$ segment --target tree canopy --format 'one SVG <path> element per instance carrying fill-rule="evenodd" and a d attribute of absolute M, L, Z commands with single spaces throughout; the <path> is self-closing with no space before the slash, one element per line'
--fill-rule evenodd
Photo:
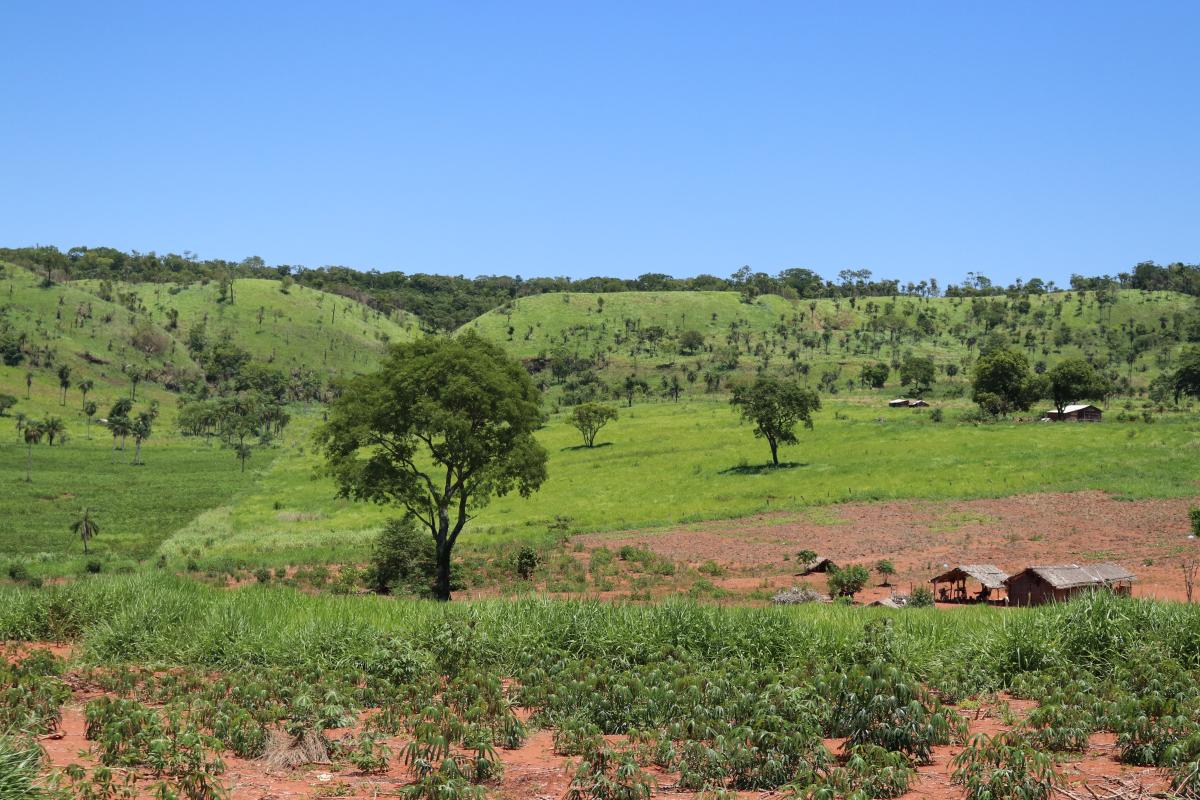
<path fill-rule="evenodd" d="M 1065 407 L 1080 400 L 1093 400 L 1102 398 L 1108 391 L 1108 382 L 1084 358 L 1068 358 L 1049 370 L 1046 375 L 1048 392 L 1059 414 L 1062 414 Z"/>
<path fill-rule="evenodd" d="M 432 337 L 394 346 L 379 371 L 350 380 L 341 396 L 331 403 L 328 422 L 317 435 L 340 496 L 406 508 L 430 533 L 436 545 L 437 575 L 434 592 L 440 600 L 450 600 L 450 569 L 452 549 L 469 519 L 494 496 L 516 491 L 524 497 L 537 490 L 546 478 L 546 453 L 533 435 L 542 422 L 541 395 L 520 363 L 508 357 L 500 347 L 471 332 L 455 339 Z"/>
<path fill-rule="evenodd" d="M 808 428 L 813 428 L 812 413 L 820 408 L 820 399 L 816 392 L 805 388 L 793 381 L 781 380 L 767 376 L 761 376 L 751 385 L 734 387 L 730 403 L 739 408 L 743 418 L 753 423 L 755 436 L 766 439 L 770 447 L 773 465 L 779 465 L 778 448 L 780 444 L 796 444 L 798 440 L 794 428 L 800 421 Z"/>
<path fill-rule="evenodd" d="M 1015 410 L 1027 410 L 1041 394 L 1041 387 L 1030 369 L 1028 361 L 1024 354 L 1008 349 L 995 349 L 980 357 L 976 365 L 973 382 L 973 398 L 986 412 L 1004 417 Z"/>

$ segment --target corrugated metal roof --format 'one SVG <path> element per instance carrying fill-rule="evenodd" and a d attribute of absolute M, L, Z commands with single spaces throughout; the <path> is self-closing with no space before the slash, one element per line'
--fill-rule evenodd
<path fill-rule="evenodd" d="M 1058 590 L 1090 585 L 1100 586 L 1118 582 L 1135 580 L 1136 576 L 1121 566 L 1108 562 L 1090 565 L 1066 565 L 1032 566 L 1023 572 L 1032 572 Z M 1013 576 L 1010 581 L 1018 576 Z"/>
<path fill-rule="evenodd" d="M 997 567 L 989 564 L 969 564 L 960 565 L 949 571 L 931 579 L 931 583 L 946 582 L 960 580 L 964 577 L 969 577 L 976 580 L 984 586 L 991 589 L 998 589 L 1004 587 L 1004 582 L 1009 576 Z"/>
<path fill-rule="evenodd" d="M 1074 404 L 1065 406 L 1063 410 L 1064 414 L 1074 413 L 1086 409 L 1093 408 L 1097 410 L 1101 410 L 1092 404 Z"/>

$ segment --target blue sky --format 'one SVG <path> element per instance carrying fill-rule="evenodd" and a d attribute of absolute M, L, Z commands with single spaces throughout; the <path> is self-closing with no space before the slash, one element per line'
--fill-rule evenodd
<path fill-rule="evenodd" d="M 1200 261 L 1200 64 L 1193 51 L 1200 28 L 1200 3 L 940 3 L 562 2 L 547 3 L 10 3 L 0 14 L 7 35 L 0 51 L 0 244 L 96 244 L 236 259 L 256 253 L 270 262 L 451 273 L 545 275 L 729 274 L 743 263 L 767 272 L 798 265 L 829 275 L 857 267 L 902 280 L 957 280 L 973 269 L 999 280 L 1117 272 L 1145 259 Z"/>

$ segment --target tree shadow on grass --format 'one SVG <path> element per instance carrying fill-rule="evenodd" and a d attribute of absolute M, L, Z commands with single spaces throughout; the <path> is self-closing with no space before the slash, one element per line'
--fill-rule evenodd
<path fill-rule="evenodd" d="M 722 470 L 717 474 L 728 475 L 757 475 L 770 473 L 776 471 L 786 470 L 808 466 L 808 463 L 796 462 L 782 462 L 776 465 L 771 463 L 752 465 L 739 465 Z"/>
<path fill-rule="evenodd" d="M 561 449 L 562 452 L 585 450 L 594 450 L 612 446 L 613 442 L 603 442 L 597 443 L 594 446 L 590 447 L 583 445 L 568 446 Z"/>

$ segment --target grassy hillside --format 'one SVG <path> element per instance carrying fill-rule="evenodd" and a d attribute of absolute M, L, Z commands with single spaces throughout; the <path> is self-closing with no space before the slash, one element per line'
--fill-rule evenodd
<path fill-rule="evenodd" d="M 286 371 L 305 366 L 325 378 L 367 371 L 375 365 L 388 342 L 409 340 L 420 331 L 413 316 L 403 315 L 388 316 L 348 298 L 293 284 L 263 279 L 234 280 L 233 302 L 221 301 L 219 283 L 213 282 L 183 285 L 158 283 L 112 284 L 110 289 L 95 281 L 80 282 L 90 290 L 118 297 L 126 293 L 136 294 L 139 310 L 156 324 L 174 331 L 181 340 L 195 327 L 203 325 L 210 339 L 229 333 L 235 343 L 249 352 L 256 359 Z M 178 316 L 172 327 L 172 312 Z"/>
<path fill-rule="evenodd" d="M 601 294 L 550 294 L 523 298 L 486 314 L 466 326 L 504 344 L 515 357 L 576 357 L 589 367 L 612 373 L 639 371 L 657 391 L 659 375 L 686 378 L 685 388 L 699 390 L 726 385 L 731 376 L 763 367 L 797 374 L 828 391 L 845 391 L 856 386 L 863 363 L 885 362 L 893 367 L 887 386 L 899 386 L 898 365 L 907 354 L 932 356 L 939 367 L 939 383 L 952 385 L 970 370 L 982 344 L 993 336 L 1025 352 L 1033 363 L 1049 367 L 1065 356 L 1087 355 L 1119 381 L 1129 380 L 1135 391 L 1170 363 L 1188 338 L 1200 334 L 1196 299 L 1170 292 L 1143 292 L 1128 290 L 1101 296 L 1093 292 L 1063 292 L 1019 298 L 925 298 L 909 297 L 790 301 L 770 294 L 746 303 L 734 292 L 652 292 Z M 703 345 L 691 351 L 684 340 L 686 330 L 701 335 Z"/>
<path fill-rule="evenodd" d="M 24 354 L 17 365 L 0 365 L 0 392 L 17 396 L 20 402 L 12 412 L 40 418 L 51 414 L 63 417 L 72 431 L 84 427 L 78 383 L 87 379 L 95 384 L 88 398 L 97 401 L 102 413 L 115 398 L 129 395 L 133 390 L 125 370 L 132 366 L 149 376 L 138 388 L 139 399 L 166 401 L 170 396 L 162 385 L 199 372 L 196 365 L 175 339 L 145 316 L 99 298 L 75 285 L 57 284 L 43 288 L 39 277 L 23 269 L 7 266 L 0 284 L 0 336 L 16 337 L 24 342 Z M 63 406 L 58 371 L 64 364 L 70 368 L 71 385 Z M 26 386 L 26 376 L 32 374 L 32 384 Z"/>

